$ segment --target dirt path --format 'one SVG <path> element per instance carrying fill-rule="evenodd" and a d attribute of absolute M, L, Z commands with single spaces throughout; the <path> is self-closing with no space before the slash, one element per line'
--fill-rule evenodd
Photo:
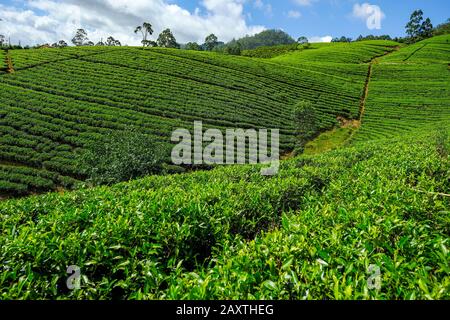
<path fill-rule="evenodd" d="M 7 66 L 6 71 L 7 73 L 11 73 L 10 74 L 15 72 L 12 61 L 11 56 L 9 51 L 7 49 L 6 54 L 6 62 Z"/>
<path fill-rule="evenodd" d="M 337 119 L 340 124 L 340 129 L 346 129 L 349 133 L 348 137 L 344 141 L 339 142 L 329 149 L 330 150 L 335 149 L 344 145 L 348 144 L 361 127 L 364 116 L 366 112 L 366 106 L 368 99 L 370 91 L 370 85 L 372 78 L 375 65 L 379 63 L 379 59 L 386 56 L 398 51 L 401 47 L 396 47 L 393 51 L 387 52 L 380 56 L 374 58 L 369 61 L 368 65 L 368 69 L 366 78 L 364 84 L 363 93 L 360 99 L 359 113 L 357 119 L 347 119 L 338 115 Z M 325 135 L 328 135 L 331 142 L 334 138 L 330 133 L 334 132 L 338 132 L 335 127 L 331 131 L 327 131 L 322 134 L 315 140 L 311 142 L 318 141 Z"/>
<path fill-rule="evenodd" d="M 428 45 L 427 43 L 425 44 L 411 53 L 407 58 L 403 60 L 404 62 L 409 60 L 412 57 L 418 52 L 427 46 Z"/>
<path fill-rule="evenodd" d="M 359 115 L 358 120 L 361 126 L 361 123 L 363 118 L 366 110 L 366 105 L 369 93 L 370 82 L 371 82 L 373 71 L 373 67 L 376 62 L 377 62 L 377 58 L 374 58 L 369 64 L 368 73 L 365 82 L 364 86 L 363 95 L 361 98 L 359 110 Z"/>
<path fill-rule="evenodd" d="M 378 64 L 379 63 L 379 59 L 387 56 L 398 51 L 401 47 L 395 47 L 394 51 L 387 52 L 383 55 L 378 57 L 373 58 L 369 63 L 369 66 L 367 76 L 365 81 L 363 95 L 361 98 L 358 122 L 359 120 L 359 126 L 361 126 L 363 118 L 365 114 L 366 110 L 366 106 L 370 90 L 370 85 L 372 78 L 374 65 Z"/>

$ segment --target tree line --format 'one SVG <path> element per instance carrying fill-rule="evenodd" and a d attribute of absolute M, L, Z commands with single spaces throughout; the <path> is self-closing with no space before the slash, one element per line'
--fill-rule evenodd
<path fill-rule="evenodd" d="M 143 48 L 150 47 L 155 47 L 170 48 L 201 51 L 214 51 L 234 55 L 241 55 L 242 50 L 249 50 L 264 46 L 288 45 L 297 43 L 304 45 L 308 45 L 308 37 L 302 36 L 295 40 L 286 32 L 279 30 L 266 30 L 258 34 L 251 36 L 246 36 L 238 40 L 234 39 L 227 43 L 221 42 L 215 34 L 211 34 L 206 37 L 204 43 L 190 42 L 184 45 L 179 44 L 171 30 L 167 28 L 160 33 L 156 40 L 150 39 L 154 32 L 152 24 L 148 22 L 144 22 L 143 24 L 135 28 L 134 33 L 142 36 L 141 44 Z M 430 18 L 424 18 L 424 14 L 422 10 L 416 10 L 411 14 L 409 22 L 405 25 L 406 37 L 398 37 L 392 38 L 388 35 L 375 36 L 375 35 L 360 36 L 355 39 L 345 36 L 333 38 L 331 42 L 349 42 L 371 40 L 391 40 L 402 43 L 413 43 L 438 35 L 446 34 L 450 33 L 450 19 L 436 27 L 433 26 Z M 74 46 L 123 46 L 120 41 L 111 36 L 104 41 L 102 39 L 96 43 L 90 40 L 85 29 L 80 28 L 76 31 L 75 35 L 71 41 Z M 0 33 L 0 48 L 23 48 L 20 46 L 13 46 L 6 38 L 6 36 Z M 69 46 L 65 40 L 61 40 L 52 44 L 39 45 L 34 47 L 40 47 L 63 48 Z"/>
<path fill-rule="evenodd" d="M 435 28 L 432 23 L 430 18 L 424 18 L 424 12 L 421 10 L 416 10 L 411 14 L 409 22 L 405 25 L 406 37 L 398 37 L 392 38 L 388 35 L 375 36 L 373 35 L 364 36 L 360 35 L 356 40 L 343 36 L 339 38 L 334 38 L 331 42 L 351 42 L 355 41 L 376 40 L 392 40 L 397 42 L 410 44 L 415 43 L 434 36 L 450 33 L 450 18 L 444 23 L 439 25 Z"/>

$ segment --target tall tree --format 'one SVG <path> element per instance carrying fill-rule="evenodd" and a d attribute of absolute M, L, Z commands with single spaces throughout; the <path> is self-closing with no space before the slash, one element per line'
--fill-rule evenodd
<path fill-rule="evenodd" d="M 143 44 L 143 48 L 144 47 L 152 46 L 152 41 L 149 41 L 148 38 L 149 34 L 151 36 L 153 33 L 154 32 L 151 24 L 147 22 L 144 22 L 142 26 L 140 26 L 136 27 L 135 31 L 134 31 L 136 34 L 140 32 L 142 35 L 143 40 L 140 42 Z"/>
<path fill-rule="evenodd" d="M 298 38 L 297 43 L 301 44 L 305 44 L 309 42 L 307 38 L 308 37 L 302 36 Z"/>
<path fill-rule="evenodd" d="M 238 41 L 237 41 L 225 46 L 224 51 L 226 54 L 233 55 L 237 55 L 237 56 L 241 55 L 242 51 L 240 42 Z"/>
<path fill-rule="evenodd" d="M 412 39 L 416 39 L 419 38 L 420 34 L 421 25 L 423 20 L 423 11 L 421 10 L 416 10 L 410 15 L 410 20 L 405 27 L 407 35 Z"/>
<path fill-rule="evenodd" d="M 107 38 L 106 45 L 109 46 L 121 46 L 121 42 L 119 40 L 113 39 L 115 38 L 111 36 Z"/>
<path fill-rule="evenodd" d="M 4 47 L 3 46 L 5 42 L 5 36 L 1 34 L 0 35 L 0 47 Z"/>
<path fill-rule="evenodd" d="M 206 50 L 211 51 L 218 45 L 218 39 L 216 35 L 212 34 L 210 34 L 210 35 L 206 37 L 205 42 L 205 46 Z"/>
<path fill-rule="evenodd" d="M 58 45 L 59 48 L 64 48 L 68 46 L 68 45 L 64 40 L 60 40 L 57 45 Z"/>
<path fill-rule="evenodd" d="M 177 42 L 176 39 L 170 29 L 165 29 L 167 30 L 162 31 L 157 40 L 157 43 L 159 47 L 170 48 L 180 48 L 180 46 Z"/>
<path fill-rule="evenodd" d="M 406 26 L 406 33 L 408 34 L 410 42 L 416 42 L 433 36 L 433 26 L 429 17 L 424 20 L 424 19 L 422 10 L 415 10 L 411 15 L 410 20 Z"/>
<path fill-rule="evenodd" d="M 433 25 L 430 19 L 431 18 L 427 18 L 422 24 L 420 28 L 420 37 L 426 39 L 424 38 L 429 38 L 433 36 Z"/>
<path fill-rule="evenodd" d="M 72 43 L 76 46 L 81 46 L 85 45 L 90 42 L 89 41 L 87 34 L 87 32 L 83 29 L 78 29 L 73 39 L 72 38 Z"/>
<path fill-rule="evenodd" d="M 186 44 L 185 48 L 186 50 L 201 51 L 202 49 L 200 45 L 198 43 L 194 42 L 190 42 Z"/>

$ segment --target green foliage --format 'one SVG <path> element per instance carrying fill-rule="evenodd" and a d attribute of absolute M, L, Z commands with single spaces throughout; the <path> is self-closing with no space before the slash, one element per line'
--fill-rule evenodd
<path fill-rule="evenodd" d="M 336 149 L 342 146 L 350 140 L 352 136 L 356 129 L 351 127 L 346 127 L 342 128 L 335 128 L 329 131 L 320 134 L 317 138 L 312 141 L 308 142 L 304 148 L 304 154 L 309 155 L 321 154 L 321 153 Z"/>
<path fill-rule="evenodd" d="M 363 41 L 380 40 L 385 40 L 390 41 L 393 39 L 388 35 L 383 35 L 379 36 L 371 35 L 364 36 L 360 35 L 355 41 Z"/>
<path fill-rule="evenodd" d="M 450 271 L 448 234 L 450 230 L 449 199 L 415 190 L 442 192 L 448 189 L 448 164 L 444 163 L 431 142 L 433 138 L 416 132 L 414 136 L 378 143 L 367 143 L 315 157 L 300 157 L 283 163 L 278 177 L 261 177 L 259 167 L 241 166 L 221 168 L 208 172 L 161 177 L 156 176 L 114 186 L 0 202 L 0 214 L 2 275 L 0 279 L 0 298 L 5 299 L 449 299 Z M 66 270 L 69 265 L 79 265 L 82 275 L 81 290 L 66 290 Z M 381 290 L 371 290 L 367 285 L 370 264 L 381 269 Z"/>
<path fill-rule="evenodd" d="M 163 165 L 168 153 L 150 137 L 142 134 L 134 129 L 130 128 L 123 132 L 119 131 L 115 131 L 108 133 L 102 137 L 100 141 L 95 140 L 87 144 L 80 158 L 81 172 L 88 177 L 88 181 L 96 185 L 105 184 L 112 184 L 137 178 L 142 176 L 161 173 Z"/>
<path fill-rule="evenodd" d="M 242 50 L 250 50 L 265 46 L 269 46 L 288 45 L 296 43 L 294 39 L 282 30 L 266 30 L 262 32 L 252 36 L 247 36 L 243 38 L 229 42 L 232 44 L 237 41 L 241 44 Z"/>
<path fill-rule="evenodd" d="M 241 46 L 239 42 L 236 42 L 236 43 L 228 45 L 225 47 L 224 51 L 226 54 L 239 56 L 240 54 L 241 56 Z"/>
<path fill-rule="evenodd" d="M 88 44 L 89 40 L 87 33 L 84 29 L 78 29 L 73 39 L 72 38 L 72 43 L 76 46 L 84 46 Z"/>
<path fill-rule="evenodd" d="M 119 47 L 121 46 L 121 42 L 120 41 L 115 39 L 111 36 L 107 38 L 106 45 L 109 46 L 119 46 Z"/>
<path fill-rule="evenodd" d="M 447 129 L 442 128 L 437 132 L 436 137 L 436 146 L 438 154 L 443 158 L 447 160 L 450 155 L 450 141 L 449 134 L 447 130 Z"/>
<path fill-rule="evenodd" d="M 448 70 L 448 64 L 450 53 L 446 42 L 450 36 L 440 36 L 411 45 L 380 59 L 373 69 L 362 127 L 355 136 L 356 140 L 371 140 L 387 138 L 413 131 L 426 127 L 432 129 L 438 126 L 448 127 L 450 122 L 450 74 Z"/>
<path fill-rule="evenodd" d="M 300 101 L 295 105 L 293 115 L 293 120 L 295 124 L 298 142 L 298 149 L 302 151 L 307 143 L 311 138 L 317 131 L 317 119 L 316 110 L 310 102 L 306 101 Z"/>
<path fill-rule="evenodd" d="M 300 37 L 299 37 L 297 41 L 297 43 L 301 44 L 305 44 L 309 43 L 308 38 L 304 36 Z"/>
<path fill-rule="evenodd" d="M 218 44 L 218 39 L 216 35 L 212 34 L 210 34 L 210 35 L 206 37 L 204 46 L 207 51 L 212 51 L 219 43 Z"/>
<path fill-rule="evenodd" d="M 202 51 L 202 47 L 198 44 L 194 42 L 190 42 L 186 44 L 185 47 L 186 50 L 201 51 Z"/>
<path fill-rule="evenodd" d="M 348 43 L 352 42 L 352 38 L 347 37 L 343 36 L 339 38 L 337 37 L 332 39 L 332 42 L 335 43 L 340 43 L 338 42 L 344 43 Z"/>
<path fill-rule="evenodd" d="M 450 19 L 448 19 L 447 22 L 443 23 L 439 25 L 434 29 L 433 34 L 436 36 L 448 34 L 450 34 Z"/>
<path fill-rule="evenodd" d="M 410 20 L 406 26 L 406 32 L 409 37 L 409 41 L 412 43 L 425 39 L 432 37 L 433 33 L 433 26 L 430 19 L 428 18 L 424 20 L 423 15 L 423 10 L 415 10 L 411 15 Z"/>
<path fill-rule="evenodd" d="M 167 30 L 162 31 L 158 38 L 157 43 L 159 47 L 168 48 L 174 48 L 178 49 L 181 47 L 180 46 L 177 42 L 173 34 L 170 29 L 165 29 Z"/>
<path fill-rule="evenodd" d="M 255 49 L 251 50 L 246 50 L 242 52 L 243 57 L 244 56 L 256 58 L 260 58 L 269 59 L 286 54 L 292 52 L 299 50 L 299 45 L 297 44 L 292 44 L 288 45 L 270 46 L 263 47 L 259 47 Z"/>
<path fill-rule="evenodd" d="M 15 69 L 21 71 L 0 78 L 0 155 L 0 160 L 38 170 L 44 169 L 60 176 L 49 191 L 61 186 L 58 181 L 68 178 L 82 181 L 84 177 L 72 154 L 83 150 L 88 142 L 95 141 L 112 131 L 122 131 L 131 126 L 154 141 L 169 147 L 171 134 L 175 128 L 191 128 L 194 120 L 202 119 L 206 128 L 217 128 L 224 130 L 231 127 L 250 128 L 279 128 L 281 132 L 281 150 L 292 151 L 296 145 L 296 131 L 292 118 L 292 107 L 300 100 L 312 101 L 317 111 L 318 129 L 324 130 L 334 126 L 337 114 L 351 118 L 358 115 L 360 96 L 367 72 L 367 65 L 356 63 L 351 65 L 335 64 L 331 67 L 327 64 L 310 62 L 298 68 L 271 61 L 264 61 L 204 52 L 158 48 L 147 50 L 125 47 L 69 47 L 64 49 L 35 49 L 10 51 Z M 380 51 L 387 50 L 381 44 L 359 53 L 367 59 Z"/>

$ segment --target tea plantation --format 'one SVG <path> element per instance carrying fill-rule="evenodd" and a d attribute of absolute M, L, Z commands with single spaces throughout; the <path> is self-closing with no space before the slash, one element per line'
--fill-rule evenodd
<path fill-rule="evenodd" d="M 437 37 L 421 42 L 379 59 L 374 65 L 373 72 L 369 87 L 369 93 L 364 113 L 361 131 L 356 135 L 356 140 L 370 140 L 391 137 L 406 132 L 412 132 L 427 125 L 448 127 L 450 123 L 450 73 L 449 69 L 450 55 L 450 35 Z"/>
<path fill-rule="evenodd" d="M 172 133 L 177 128 L 192 128 L 194 120 L 202 120 L 206 128 L 279 128 L 281 132 L 281 148 L 287 152 L 295 148 L 296 130 L 292 115 L 295 105 L 300 101 L 311 101 L 317 110 L 318 132 L 337 126 L 336 117 L 358 118 L 368 67 L 364 62 L 392 49 L 392 42 L 382 42 L 345 46 L 344 52 L 339 45 L 333 59 L 354 62 L 344 64 L 304 66 L 282 65 L 274 61 L 170 49 L 106 48 L 99 47 L 52 49 L 10 50 L 15 73 L 0 75 L 0 172 L 0 196 L 19 195 L 72 187 L 84 179 L 83 170 L 77 163 L 76 156 L 91 141 L 97 141 L 111 131 L 122 131 L 131 126 L 135 127 L 150 140 L 168 144 Z M 326 48 L 326 56 L 333 47 Z M 320 55 L 321 50 L 311 50 Z"/>
<path fill-rule="evenodd" d="M 450 199 L 442 194 L 450 190 L 448 153 L 450 148 L 447 131 L 437 134 L 415 132 L 414 136 L 378 143 L 368 142 L 315 157 L 300 157 L 284 162 L 279 175 L 271 178 L 261 176 L 258 167 L 246 166 L 219 168 L 212 171 L 162 177 L 151 177 L 120 185 L 0 202 L 1 248 L 0 298 L 5 299 L 82 299 L 382 299 L 449 299 L 450 273 L 449 265 Z M 65 285 L 68 265 L 79 265 L 83 276 L 81 290 L 69 291 Z M 370 265 L 379 266 L 381 274 L 381 290 L 367 287 Z"/>
<path fill-rule="evenodd" d="M 58 192 L 0 201 L 0 299 L 393 299 L 450 299 L 450 80 L 448 35 L 409 46 L 384 41 L 312 45 L 312 49 L 261 58 L 238 57 L 170 49 L 106 48 L 61 49 L 61 56 L 50 50 L 10 51 L 16 71 L 0 75 L 0 196 L 23 195 L 57 189 Z M 110 132 L 125 132 L 128 125 L 155 141 L 168 145 L 172 129 L 180 127 L 191 128 L 193 120 L 202 120 L 206 127 L 281 128 L 283 150 L 291 151 L 297 138 L 292 109 L 301 99 L 314 103 L 319 121 L 318 133 L 339 126 L 338 118 L 359 123 L 342 148 L 316 155 L 299 155 L 282 161 L 278 176 L 268 177 L 260 175 L 261 165 L 230 166 L 188 173 L 148 177 L 114 185 L 68 190 L 84 179 L 73 155 Z M 67 267 L 75 265 L 81 269 L 81 289 L 67 290 Z M 377 286 L 370 282 L 374 270 L 379 270 Z"/>

